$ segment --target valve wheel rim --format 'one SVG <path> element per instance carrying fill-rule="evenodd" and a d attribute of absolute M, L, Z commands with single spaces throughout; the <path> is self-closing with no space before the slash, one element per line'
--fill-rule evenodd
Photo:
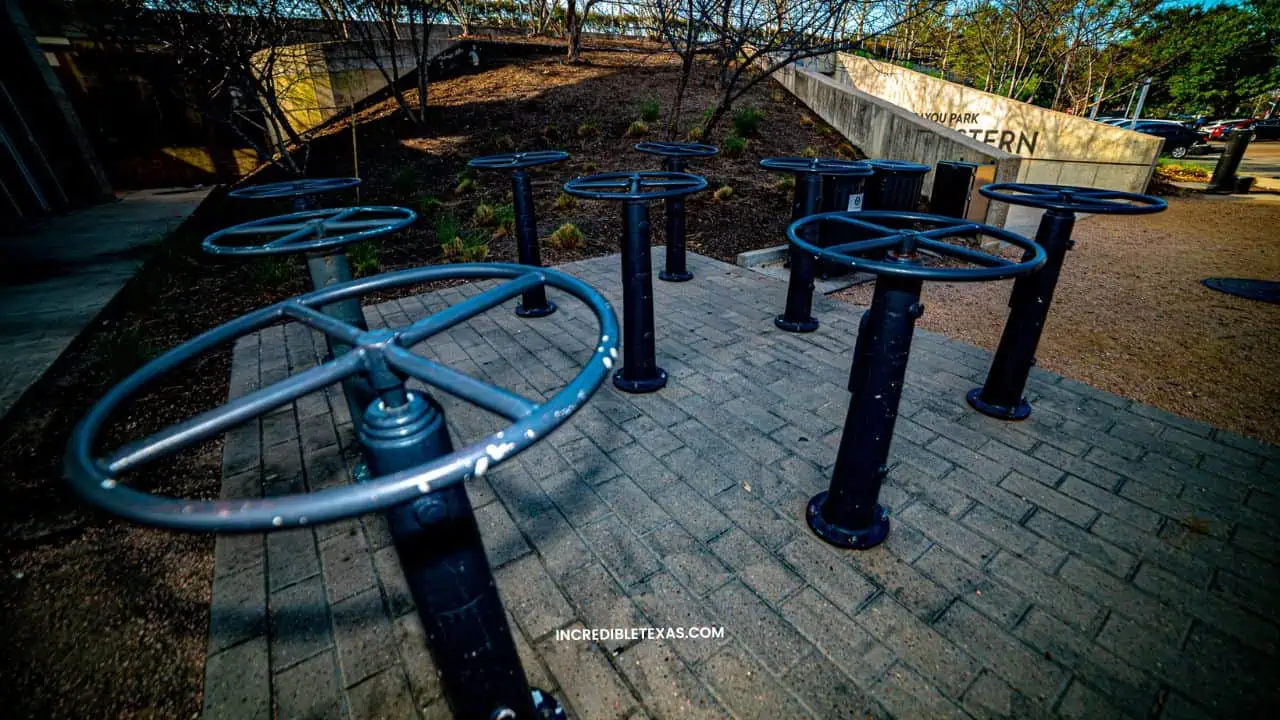
<path fill-rule="evenodd" d="M 504 169 L 514 169 L 554 163 L 569 159 L 569 154 L 564 151 L 552 151 L 535 151 L 499 154 L 477 157 L 470 160 L 467 166 L 479 169 L 497 170 Z"/>
<path fill-rule="evenodd" d="M 613 308 L 598 291 L 577 278 L 552 269 L 529 270 L 528 266 L 492 263 L 416 268 L 335 285 L 262 308 L 186 341 L 140 368 L 102 397 L 76 426 L 69 441 L 64 462 L 66 477 L 77 493 L 93 505 L 142 524 L 191 531 L 256 532 L 325 523 L 382 510 L 484 474 L 497 463 L 515 456 L 567 420 L 606 379 L 618 357 L 619 327 Z M 280 497 L 201 501 L 156 495 L 124 486 L 116 479 L 123 473 L 199 443 L 362 370 L 373 355 L 413 379 L 514 420 L 512 425 L 424 465 L 358 483 Z M 579 374 L 541 405 L 410 352 L 413 345 L 540 285 L 555 287 L 581 300 L 595 313 L 599 327 L 596 349 Z M 287 318 L 357 346 L 344 355 L 124 446 L 103 459 L 94 453 L 95 440 L 107 420 L 124 402 L 183 363 L 233 339 L 261 330 Z M 314 309 L 383 289 L 437 280 L 505 278 L 509 281 L 398 330 L 362 331 Z"/>
<path fill-rule="evenodd" d="M 230 191 L 227 196 L 238 199 L 266 199 L 299 197 L 351 188 L 361 184 L 361 178 L 348 177 L 346 178 L 313 178 L 254 185 Z"/>
<path fill-rule="evenodd" d="M 564 191 L 571 195 L 591 199 L 630 201 L 647 201 L 687 195 L 704 190 L 709 184 L 704 177 L 690 173 L 663 171 L 641 171 L 637 172 L 616 172 L 573 178 L 564 185 Z"/>
<path fill-rule="evenodd" d="M 215 255 L 259 256 L 321 251 L 384 235 L 408 226 L 417 219 L 417 214 L 410 209 L 391 206 L 360 206 L 352 208 L 335 208 L 303 211 L 251 221 L 216 231 L 205 238 L 201 246 L 205 252 Z M 258 245 L 226 245 L 221 243 L 225 238 L 244 235 L 270 235 L 280 233 L 274 240 Z M 329 234 L 329 230 L 346 230 L 353 231 L 334 235 Z M 362 220 L 358 216 L 370 214 L 383 216 Z"/>
<path fill-rule="evenodd" d="M 1042 184 L 1014 183 L 997 183 L 983 186 L 979 191 L 984 197 L 1011 204 L 1046 209 L 1097 214 L 1145 214 L 1163 211 L 1167 208 L 1167 202 L 1157 197 L 1128 192 L 1086 187 Z"/>
<path fill-rule="evenodd" d="M 639 152 L 666 157 L 681 157 L 690 158 L 715 156 L 720 152 L 719 148 L 707 144 L 684 142 L 646 141 L 635 144 L 634 149 Z"/>
<path fill-rule="evenodd" d="M 760 163 L 761 167 L 771 171 L 779 172 L 820 174 L 824 175 L 856 176 L 868 177 L 875 173 L 869 162 L 863 161 L 849 161 L 836 159 L 793 157 L 776 157 L 763 159 Z"/>
<path fill-rule="evenodd" d="M 923 164 L 906 161 L 892 160 L 870 160 L 866 162 L 875 170 L 893 173 L 914 174 L 925 174 L 931 170 L 930 166 Z"/>
<path fill-rule="evenodd" d="M 961 219 L 929 214 L 887 211 L 840 211 L 814 214 L 795 221 L 787 229 L 788 240 L 801 250 L 825 261 L 878 275 L 927 281 L 974 282 L 1005 279 L 1032 272 L 1046 263 L 1047 255 L 1038 243 L 1006 230 Z M 825 222 L 840 223 L 875 235 L 870 238 L 824 248 L 815 245 L 801 234 L 811 225 L 816 226 Z M 1028 254 L 1019 263 L 987 253 L 942 242 L 944 238 L 977 234 L 987 235 L 1021 248 Z M 912 263 L 876 260 L 858 257 L 856 253 L 875 252 L 899 253 L 904 256 L 913 254 L 923 250 L 985 266 L 978 268 L 950 268 L 928 267 Z M 896 223 L 930 223 L 938 227 L 922 231 L 884 226 L 881 222 Z"/>

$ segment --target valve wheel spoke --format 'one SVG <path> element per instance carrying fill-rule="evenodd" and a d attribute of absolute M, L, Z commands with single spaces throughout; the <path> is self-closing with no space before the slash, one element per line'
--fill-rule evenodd
<path fill-rule="evenodd" d="M 240 397 L 219 408 L 205 412 L 117 450 L 105 462 L 105 470 L 115 475 L 164 457 L 176 451 L 211 438 L 245 421 L 265 414 L 298 398 L 337 382 L 359 371 L 365 362 L 362 353 L 352 351 L 334 360 L 289 377 L 282 381 Z"/>
<path fill-rule="evenodd" d="M 834 245 L 826 248 L 828 251 L 843 255 L 855 255 L 872 251 L 891 248 L 899 245 L 901 241 L 901 235 L 894 234 L 888 236 Z"/>
<path fill-rule="evenodd" d="M 917 242 L 919 246 L 933 251 L 941 255 L 962 259 L 976 264 L 991 267 L 999 267 L 1015 265 L 1013 261 L 983 252 L 950 243 L 945 243 L 922 235 Z"/>
<path fill-rule="evenodd" d="M 356 344 L 364 331 L 325 313 L 316 310 L 296 300 L 283 302 L 282 312 L 287 316 L 302 323 L 307 326 L 328 336 L 352 345 Z"/>
<path fill-rule="evenodd" d="M 399 340 L 405 347 L 410 347 L 473 317 L 491 309 L 530 290 L 543 285 L 547 279 L 541 272 L 528 272 L 516 278 L 479 294 L 439 312 L 417 321 L 398 333 Z"/>
<path fill-rule="evenodd" d="M 522 420 L 539 407 L 535 402 L 503 388 L 485 382 L 411 352 L 403 346 L 389 345 L 382 352 L 388 364 L 427 384 L 513 421 Z"/>
<path fill-rule="evenodd" d="M 405 227 L 415 221 L 418 216 L 412 210 L 391 206 L 359 206 L 361 207 L 308 210 L 236 225 L 213 233 L 204 239 L 203 248 L 207 253 L 233 255 L 281 254 L 292 252 L 319 251 L 339 247 L 358 240 L 380 236 Z M 278 233 L 285 235 L 257 245 L 222 245 L 219 240 L 227 236 L 270 235 Z"/>

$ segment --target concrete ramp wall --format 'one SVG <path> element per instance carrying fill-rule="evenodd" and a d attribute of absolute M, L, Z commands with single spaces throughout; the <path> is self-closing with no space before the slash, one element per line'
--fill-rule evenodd
<path fill-rule="evenodd" d="M 871 158 L 910 161 L 934 166 L 941 160 L 960 160 L 994 167 L 994 182 L 1014 182 L 1020 176 L 1022 159 L 1018 155 L 1000 150 L 940 124 L 926 119 L 884 100 L 810 70 L 789 66 L 773 76 L 802 102 Z M 1002 227 L 1009 209 L 1004 203 L 990 203 L 985 214 L 985 222 Z M 931 195 L 934 173 L 930 172 L 925 178 L 924 195 Z"/>
<path fill-rule="evenodd" d="M 835 79 L 931 121 L 938 122 L 975 140 L 1023 158 L 1017 180 L 1023 182 L 1064 184 L 1140 192 L 1146 189 L 1161 147 L 1162 139 L 1040 107 L 937 78 L 894 65 L 840 52 L 837 58 Z"/>

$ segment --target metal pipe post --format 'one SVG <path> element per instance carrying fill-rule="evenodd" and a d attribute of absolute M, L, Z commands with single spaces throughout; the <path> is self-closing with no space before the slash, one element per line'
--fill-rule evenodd
<path fill-rule="evenodd" d="M 536 226 L 536 218 L 531 179 L 525 170 L 518 168 L 512 174 L 513 207 L 515 216 L 518 256 L 520 264 L 541 268 L 540 250 Z M 556 309 L 556 305 L 547 299 L 545 287 L 539 285 L 523 294 L 521 303 L 517 307 L 515 311 L 519 317 L 542 317 L 552 314 Z"/>
<path fill-rule="evenodd" d="M 881 275 L 877 280 L 872 303 L 861 324 L 850 379 L 851 399 L 829 490 L 814 496 L 808 505 L 807 520 L 812 530 L 826 542 L 843 548 L 864 549 L 876 546 L 887 538 L 890 527 L 886 509 L 878 504 L 878 494 L 888 470 L 887 462 L 904 381 L 915 322 L 924 310 L 919 302 L 922 280 Z"/>
<path fill-rule="evenodd" d="M 801 250 L 793 244 L 789 247 L 790 275 L 784 314 L 777 316 L 773 322 L 780 329 L 790 332 L 812 332 L 818 328 L 820 322 L 812 316 L 812 300 L 817 261 L 815 257 Z M 793 204 L 792 221 L 819 212 L 822 195 L 822 176 L 815 173 L 799 173 L 797 179 Z M 811 227 L 803 229 L 807 233 L 814 232 Z"/>
<path fill-rule="evenodd" d="M 463 484 L 459 483 L 396 507 L 386 513 L 406 580 L 424 628 L 426 643 L 440 677 L 446 699 L 454 717 L 483 719 L 553 717 L 541 714 L 555 699 L 529 687 L 485 553 L 475 516 Z M 407 391 L 398 378 L 393 386 L 379 385 L 381 401 L 372 403 L 361 424 L 360 435 L 375 476 L 382 476 L 426 463 L 453 452 L 442 409 L 428 394 Z"/>
<path fill-rule="evenodd" d="M 1206 192 L 1218 194 L 1230 194 L 1236 192 L 1236 173 L 1250 141 L 1251 132 L 1238 130 L 1230 133 L 1223 151 L 1216 165 Z"/>
<path fill-rule="evenodd" d="M 1031 406 L 1022 396 L 1031 368 L 1035 363 L 1035 355 L 1067 251 L 1075 244 L 1070 238 L 1076 215 L 1071 211 L 1049 209 L 1044 212 L 1035 240 L 1046 250 L 1046 263 L 1036 272 L 1019 277 L 1015 282 L 1009 303 L 1011 311 L 984 386 L 972 390 L 965 396 L 970 405 L 983 414 L 1004 420 L 1022 420 L 1031 414 Z"/>
<path fill-rule="evenodd" d="M 313 288 L 317 290 L 352 280 L 353 276 L 345 251 L 340 246 L 328 254 L 307 253 L 306 264 Z M 353 423 L 357 423 L 375 397 L 362 376 L 352 376 L 343 381 L 344 394 Z M 353 298 L 322 306 L 320 310 L 328 315 L 360 329 L 367 330 L 367 326 L 359 300 Z M 351 346 L 333 339 L 326 335 L 329 359 L 335 358 L 351 350 Z M 318 238 L 323 236 L 323 225 L 317 229 Z"/>
<path fill-rule="evenodd" d="M 686 259 L 686 228 L 685 199 L 683 195 L 665 198 L 666 242 L 665 269 L 658 275 L 661 280 L 671 282 L 683 282 L 693 279 L 693 274 L 687 270 Z M 666 160 L 666 170 L 672 172 L 684 172 L 687 166 L 686 159 L 670 155 Z"/>
<path fill-rule="evenodd" d="M 624 235 L 622 246 L 623 306 L 623 366 L 616 371 L 613 378 L 615 386 L 627 393 L 645 393 L 655 391 L 665 386 L 668 376 L 656 363 L 652 273 L 650 254 L 650 229 L 648 204 L 641 199 L 625 202 L 623 209 Z"/>

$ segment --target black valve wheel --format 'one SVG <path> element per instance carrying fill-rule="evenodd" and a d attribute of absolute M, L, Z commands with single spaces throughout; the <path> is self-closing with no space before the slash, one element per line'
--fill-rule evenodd
<path fill-rule="evenodd" d="M 227 196 L 238 199 L 266 199 L 295 198 L 353 188 L 361 183 L 360 178 L 348 177 L 346 178 L 313 178 L 254 185 L 232 190 Z"/>
<path fill-rule="evenodd" d="M 707 188 L 706 179 L 689 173 L 658 171 L 604 173 L 571 179 L 564 187 L 564 191 L 569 194 L 590 199 L 629 201 L 647 201 L 687 195 Z"/>
<path fill-rule="evenodd" d="M 998 228 L 954 218 L 926 214 L 883 211 L 821 213 L 801 218 L 787 228 L 788 239 L 800 250 L 833 264 L 839 264 L 868 273 L 927 281 L 957 282 L 998 280 L 1031 272 L 1045 263 L 1046 255 L 1041 246 L 1017 234 Z M 1017 262 L 961 245 L 945 242 L 947 238 L 971 238 L 982 235 L 1016 246 L 1025 251 L 1023 258 Z M 806 236 L 810 227 L 826 223 L 837 223 L 865 238 L 824 248 L 813 244 Z M 925 252 L 981 266 L 977 267 L 932 267 L 921 264 Z"/>
<path fill-rule="evenodd" d="M 618 320 L 606 299 L 582 281 L 558 271 L 507 264 L 461 264 L 420 268 L 384 274 L 315 291 L 254 311 L 182 344 L 140 368 L 101 398 L 72 432 L 64 465 L 70 484 L 88 503 L 142 524 L 189 531 L 252 532 L 326 523 L 387 509 L 483 475 L 489 469 L 529 447 L 567 420 L 601 384 L 618 357 Z M 290 496 L 209 501 L 158 496 L 126 487 L 120 480 L 125 473 L 221 434 L 228 429 L 354 374 L 364 374 L 375 389 L 403 385 L 403 377 L 413 378 L 514 421 L 508 428 L 429 462 L 360 483 Z M 578 298 L 594 311 L 600 327 L 593 355 L 572 381 L 542 405 L 412 353 L 410 347 L 540 285 L 550 285 Z M 339 357 L 101 456 L 96 441 L 107 418 L 126 400 L 187 361 L 225 343 L 284 320 L 294 320 L 354 348 Z M 364 331 L 317 311 L 317 307 L 382 290 L 437 280 L 503 278 L 509 281 L 403 328 Z M 410 390 L 404 402 L 425 402 Z M 370 417 L 381 404 L 379 399 L 370 406 Z"/>
<path fill-rule="evenodd" d="M 529 152 L 522 152 L 490 155 L 473 158 L 468 163 L 468 167 L 487 170 L 499 170 L 524 168 L 561 162 L 569 158 L 569 153 L 562 151 L 531 151 Z"/>
<path fill-rule="evenodd" d="M 1042 184 L 998 183 L 984 186 L 979 190 L 981 194 L 991 199 L 1011 204 L 1051 210 L 1100 214 L 1143 214 L 1159 212 L 1167 208 L 1167 202 L 1158 197 L 1105 189 Z"/>
<path fill-rule="evenodd" d="M 414 222 L 418 216 L 412 210 L 391 206 L 362 207 L 309 210 L 261 219 L 229 227 L 209 235 L 203 242 L 203 250 L 216 255 L 275 255 L 302 252 L 316 253 L 387 234 L 405 227 Z M 230 244 L 228 240 L 243 237 L 256 238 L 269 237 L 268 241 L 252 245 Z"/>
<path fill-rule="evenodd" d="M 719 152 L 719 148 L 707 144 L 683 142 L 646 141 L 635 144 L 634 149 L 639 152 L 664 157 L 689 158 L 702 158 L 716 156 Z"/>
<path fill-rule="evenodd" d="M 763 159 L 760 166 L 771 171 L 801 174 L 870 176 L 874 171 L 870 164 L 864 161 L 850 161 L 835 159 L 795 157 L 776 157 Z"/>

